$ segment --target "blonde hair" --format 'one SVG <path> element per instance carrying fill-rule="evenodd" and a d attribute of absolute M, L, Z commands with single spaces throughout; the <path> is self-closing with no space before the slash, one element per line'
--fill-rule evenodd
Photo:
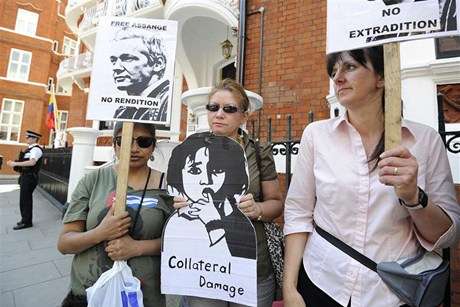
<path fill-rule="evenodd" d="M 212 88 L 208 96 L 208 100 L 210 100 L 213 95 L 219 91 L 224 90 L 226 90 L 233 94 L 233 95 L 239 103 L 241 108 L 244 112 L 248 111 L 250 105 L 248 96 L 247 95 L 244 89 L 239 83 L 232 79 L 227 78 L 223 80 L 218 84 Z"/>

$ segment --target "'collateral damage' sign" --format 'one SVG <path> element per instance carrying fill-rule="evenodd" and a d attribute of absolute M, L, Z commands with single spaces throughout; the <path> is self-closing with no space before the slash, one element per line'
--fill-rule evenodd
<path fill-rule="evenodd" d="M 440 36 L 460 35 L 459 27 L 458 0 L 328 0 L 327 5 L 328 16 L 327 25 L 327 53 L 373 46 L 385 43 Z"/>
<path fill-rule="evenodd" d="M 170 119 L 175 56 L 177 37 L 177 21 L 134 18 L 108 17 L 100 21 L 96 41 L 87 114 L 87 119 L 96 120 L 125 120 L 139 122 L 169 124 Z"/>
<path fill-rule="evenodd" d="M 257 306 L 256 237 L 252 223 L 237 207 L 239 200 L 247 191 L 249 184 L 246 158 L 242 147 L 231 138 L 215 136 L 208 133 L 198 133 L 190 136 L 173 150 L 168 167 L 167 178 L 168 190 L 171 195 L 182 196 L 188 200 L 189 205 L 175 212 L 169 219 L 164 228 L 161 259 L 161 293 L 185 295 L 223 300 L 251 306 Z"/>

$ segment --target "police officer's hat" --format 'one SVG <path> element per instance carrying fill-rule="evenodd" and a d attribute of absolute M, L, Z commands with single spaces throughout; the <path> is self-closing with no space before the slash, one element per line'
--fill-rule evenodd
<path fill-rule="evenodd" d="M 41 137 L 42 137 L 42 135 L 33 131 L 29 130 L 26 131 L 26 136 L 28 137 L 32 137 L 38 139 Z"/>

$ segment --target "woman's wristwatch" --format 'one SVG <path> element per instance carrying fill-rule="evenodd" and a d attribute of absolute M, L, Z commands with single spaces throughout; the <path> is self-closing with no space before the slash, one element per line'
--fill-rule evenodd
<path fill-rule="evenodd" d="M 418 202 L 415 204 L 407 204 L 404 200 L 400 199 L 399 198 L 399 203 L 403 206 L 409 210 L 416 210 L 425 208 L 428 204 L 428 198 L 426 193 L 419 187 L 418 188 Z"/>

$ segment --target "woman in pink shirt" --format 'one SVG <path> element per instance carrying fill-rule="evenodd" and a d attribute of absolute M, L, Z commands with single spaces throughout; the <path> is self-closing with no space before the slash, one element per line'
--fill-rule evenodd
<path fill-rule="evenodd" d="M 441 139 L 434 129 L 402 118 L 401 145 L 384 152 L 384 75 L 382 46 L 328 55 L 328 72 L 333 82 L 335 94 L 346 111 L 341 117 L 312 123 L 303 132 L 297 163 L 285 204 L 285 262 L 283 291 L 285 306 L 369 306 L 376 307 L 403 306 L 403 302 L 387 288 L 379 276 L 328 242 L 315 231 L 315 227 L 319 226 L 374 261 L 392 261 L 417 255 L 418 249 L 432 250 L 454 245 L 459 237 L 460 212 L 455 195 L 454 187 L 446 153 Z"/>

